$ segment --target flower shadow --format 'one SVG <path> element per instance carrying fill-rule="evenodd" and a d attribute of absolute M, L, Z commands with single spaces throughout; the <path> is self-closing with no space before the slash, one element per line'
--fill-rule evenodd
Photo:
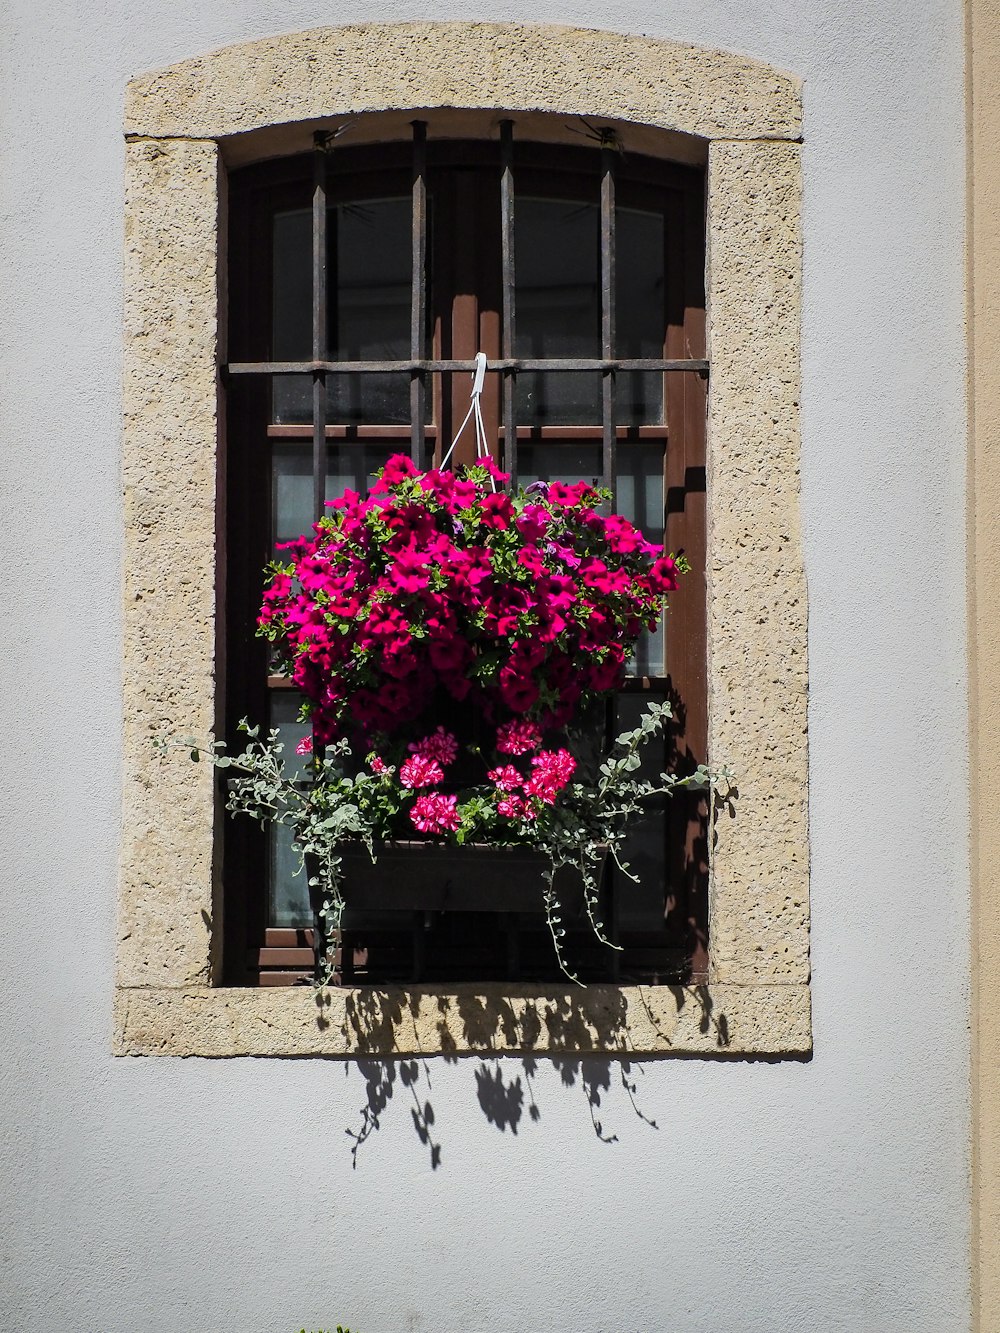
<path fill-rule="evenodd" d="M 396 1093 L 402 1093 L 420 1146 L 428 1151 L 432 1171 L 442 1167 L 443 1151 L 433 1099 L 433 1068 L 440 1063 L 471 1065 L 475 1102 L 489 1125 L 512 1137 L 543 1119 L 543 1104 L 554 1086 L 582 1097 L 592 1132 L 603 1144 L 617 1144 L 623 1131 L 619 1112 L 655 1131 L 660 1126 L 643 1105 L 639 1090 L 646 1063 L 615 1049 L 624 1023 L 624 998 L 606 993 L 587 1002 L 583 997 L 547 994 L 507 998 L 469 991 L 433 994 L 436 1017 L 432 1032 L 427 1027 L 427 992 L 357 990 L 347 1004 L 348 1023 L 370 1051 L 392 1050 L 411 1024 L 413 1037 L 426 1036 L 428 1052 L 361 1058 L 345 1066 L 349 1072 L 355 1068 L 364 1080 L 365 1096 L 356 1125 L 347 1127 L 353 1168 L 357 1168 L 363 1146 L 382 1127 Z M 606 1053 L 582 1053 L 602 1041 L 612 1048 Z M 524 1049 L 545 1042 L 545 1056 Z M 550 1069 L 559 1076 L 556 1083 L 546 1075 Z"/>

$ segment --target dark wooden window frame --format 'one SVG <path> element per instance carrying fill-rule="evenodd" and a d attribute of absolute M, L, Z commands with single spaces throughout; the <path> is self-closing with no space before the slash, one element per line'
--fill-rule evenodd
<path fill-rule="evenodd" d="M 351 149 L 317 135 L 314 153 L 235 171 L 230 181 L 230 277 L 227 450 L 224 489 L 224 668 L 227 735 L 241 716 L 266 717 L 268 690 L 286 688 L 286 681 L 268 677 L 265 646 L 253 636 L 262 567 L 269 558 L 270 455 L 280 440 L 312 441 L 314 511 L 322 513 L 327 444 L 397 443 L 420 462 L 439 457 L 466 410 L 474 352 L 484 350 L 491 365 L 482 402 L 487 434 L 498 458 L 516 477 L 519 443 L 600 441 L 605 485 L 616 490 L 616 451 L 637 440 L 664 440 L 665 546 L 686 552 L 694 569 L 671 604 L 665 677 L 628 680 L 626 691 L 659 690 L 671 697 L 677 716 L 671 739 L 675 764 L 686 769 L 705 758 L 707 725 L 705 615 L 705 454 L 704 179 L 701 171 L 654 159 L 623 156 L 611 140 L 589 149 L 515 142 L 513 123 L 504 121 L 499 142 L 427 141 L 425 125 L 415 121 L 413 142 Z M 515 359 L 514 191 L 601 203 L 602 350 L 599 359 Z M 326 357 L 326 208 L 336 202 L 404 193 L 412 194 L 413 279 L 410 358 L 395 362 L 333 362 Z M 644 981 L 703 980 L 707 973 L 707 827 L 703 804 L 693 797 L 670 805 L 664 930 L 654 939 L 623 936 L 622 974 Z M 246 821 L 227 821 L 224 979 L 229 984 L 288 984 L 311 977 L 311 932 L 269 928 L 266 915 L 266 838 Z M 658 208 L 667 219 L 667 305 L 662 358 L 615 360 L 615 206 Z M 280 209 L 309 206 L 313 209 L 313 340 L 311 360 L 292 363 L 261 359 L 270 356 L 271 218 Z M 588 369 L 602 375 L 602 424 L 593 426 L 519 426 L 514 419 L 517 371 Z M 348 425 L 327 422 L 327 375 L 391 370 L 410 373 L 411 426 Z M 655 426 L 620 426 L 615 419 L 616 373 L 636 368 L 664 375 L 664 422 Z M 273 425 L 269 389 L 273 375 L 310 374 L 313 382 L 313 425 Z M 469 282 L 470 269 L 486 251 L 495 259 Z M 428 195 L 434 198 L 435 227 L 428 226 Z"/>

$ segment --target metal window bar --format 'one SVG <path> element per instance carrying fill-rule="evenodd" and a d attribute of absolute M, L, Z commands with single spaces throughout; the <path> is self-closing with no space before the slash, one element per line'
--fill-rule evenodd
<path fill-rule="evenodd" d="M 326 469 L 327 373 L 325 366 L 328 355 L 328 223 L 327 200 L 329 134 L 318 130 L 314 135 L 312 219 L 312 335 L 313 368 L 312 373 L 312 495 L 314 520 L 318 522 L 324 513 Z M 328 950 L 320 892 L 309 887 L 313 915 L 317 979 Z"/>
<path fill-rule="evenodd" d="M 322 516 L 325 498 L 327 399 L 328 315 L 327 262 L 327 145 L 330 139 L 325 131 L 317 131 L 314 135 L 312 232 L 313 255 L 312 260 L 313 292 L 312 296 L 313 414 L 312 456 L 313 510 L 316 522 Z"/>
<path fill-rule="evenodd" d="M 615 182 L 617 144 L 605 141 L 601 149 L 601 185 L 600 196 L 602 355 L 606 362 L 611 362 L 615 353 L 615 281 L 615 251 L 616 229 Z M 610 495 L 610 508 L 613 513 L 616 507 L 616 373 L 615 368 L 609 363 L 602 372 L 603 482 Z"/>
<path fill-rule="evenodd" d="M 416 467 L 422 467 L 425 461 L 426 371 L 421 367 L 426 355 L 427 295 L 426 272 L 427 238 L 426 143 L 426 122 L 417 120 L 412 123 L 413 139 L 412 184 L 412 256 L 411 295 L 410 376 L 411 456 Z"/>
<path fill-rule="evenodd" d="M 606 131 L 603 137 L 600 158 L 600 270 L 601 292 L 601 355 L 610 362 L 615 353 L 616 278 L 615 265 L 616 219 L 615 176 L 617 145 L 612 137 L 613 131 Z M 616 372 L 610 365 L 602 370 L 602 425 L 603 431 L 602 462 L 604 487 L 610 494 L 607 504 L 612 513 L 617 508 L 616 409 Z M 619 936 L 618 907 L 618 884 L 614 865 L 606 871 L 604 901 L 607 917 L 605 924 L 612 942 L 617 945 Z M 608 699 L 605 711 L 605 747 L 609 751 L 616 733 L 616 700 Z M 611 982 L 617 983 L 620 978 L 620 954 L 617 950 L 610 955 Z"/>
<path fill-rule="evenodd" d="M 293 362 L 230 362 L 225 367 L 226 375 L 280 375 L 309 374 L 321 371 L 331 374 L 394 374 L 417 371 L 425 373 L 474 372 L 477 366 L 474 359 L 426 359 L 336 361 L 326 360 L 312 360 Z M 602 358 L 529 358 L 503 357 L 490 361 L 488 370 L 497 372 L 510 371 L 515 373 L 533 371 L 612 372 L 637 371 L 676 372 L 695 372 L 708 376 L 709 360 L 694 358 Z"/>
<path fill-rule="evenodd" d="M 501 121 L 501 176 L 500 189 L 501 211 L 502 309 L 501 349 L 504 360 L 513 359 L 515 348 L 515 280 L 513 153 L 513 120 Z M 510 474 L 512 487 L 517 485 L 517 436 L 515 407 L 516 369 L 507 368 L 502 371 L 503 378 L 504 468 Z"/>

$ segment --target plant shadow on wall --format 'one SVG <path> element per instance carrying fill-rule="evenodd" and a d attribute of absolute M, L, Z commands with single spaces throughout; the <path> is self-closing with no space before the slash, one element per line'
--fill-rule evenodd
<path fill-rule="evenodd" d="M 608 1145 L 620 1141 L 608 1118 L 622 1108 L 652 1130 L 660 1127 L 642 1103 L 640 1085 L 646 1063 L 625 1054 L 591 1055 L 574 1052 L 574 1046 L 613 1043 L 624 1021 L 625 998 L 618 992 L 610 1002 L 607 991 L 587 1004 L 586 995 L 572 1000 L 538 997 L 513 1003 L 509 998 L 457 993 L 433 995 L 442 1055 L 357 1060 L 344 1066 L 348 1076 L 355 1067 L 365 1083 L 365 1099 L 355 1125 L 346 1127 L 353 1167 L 357 1167 L 361 1148 L 380 1128 L 397 1093 L 409 1111 L 418 1141 L 428 1152 L 432 1170 L 441 1167 L 443 1151 L 433 1100 L 434 1063 L 474 1063 L 475 1097 L 486 1120 L 500 1131 L 515 1135 L 525 1122 L 536 1123 L 543 1119 L 537 1081 L 540 1069 L 547 1063 L 558 1073 L 564 1090 L 580 1089 L 594 1135 Z M 411 992 L 357 991 L 348 1001 L 348 1020 L 362 1046 L 386 1050 L 409 1016 L 415 1029 L 423 997 Z M 719 1052 L 724 1054 L 729 1041 L 726 1015 L 714 1013 L 708 988 L 672 986 L 668 989 L 679 1013 L 687 1003 L 699 1006 L 699 1026 L 704 1033 L 714 1032 Z M 460 1055 L 453 1035 L 457 1018 L 466 1043 L 481 1048 L 493 1044 L 497 1033 L 511 1042 L 518 1033 L 522 1042 L 537 1040 L 545 1026 L 549 1046 L 568 1052 L 541 1057 L 532 1054 Z M 647 1018 L 654 1026 L 658 1020 L 647 1007 Z M 322 1009 L 325 996 L 317 992 L 317 1002 Z"/>
<path fill-rule="evenodd" d="M 361 1148 L 379 1128 L 397 1091 L 405 1096 L 417 1138 L 428 1151 L 432 1170 L 441 1167 L 443 1150 L 432 1101 L 434 1072 L 428 1059 L 419 1057 L 394 1061 L 358 1061 L 355 1065 L 365 1082 L 366 1102 L 360 1109 L 359 1124 L 345 1128 L 351 1143 L 352 1164 L 356 1169 Z M 574 1058 L 550 1058 L 546 1061 L 558 1072 L 564 1089 L 580 1088 L 595 1135 L 607 1145 L 619 1142 L 619 1134 L 606 1128 L 605 1115 L 614 1111 L 616 1098 L 626 1098 L 636 1118 L 652 1129 L 659 1129 L 657 1121 L 645 1113 L 640 1103 L 637 1082 L 646 1070 L 634 1061 L 580 1057 Z M 530 1122 L 540 1122 L 544 1115 L 535 1090 L 541 1062 L 534 1057 L 521 1057 L 519 1071 L 504 1077 L 511 1058 L 488 1060 L 479 1057 L 474 1072 L 477 1101 L 487 1121 L 502 1132 L 517 1133 L 526 1113 Z M 468 1061 L 468 1057 L 448 1056 L 435 1058 L 454 1064 Z"/>

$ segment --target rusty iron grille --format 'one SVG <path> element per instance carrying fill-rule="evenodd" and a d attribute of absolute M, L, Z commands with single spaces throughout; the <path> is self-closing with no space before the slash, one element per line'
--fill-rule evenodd
<path fill-rule="evenodd" d="M 412 122 L 412 176 L 411 191 L 412 271 L 410 357 L 405 360 L 330 360 L 328 356 L 327 211 L 328 167 L 335 139 L 327 130 L 314 134 L 312 217 L 312 357 L 309 361 L 229 362 L 224 369 L 229 376 L 312 375 L 313 408 L 312 453 L 313 506 L 316 519 L 323 515 L 327 414 L 327 379 L 328 375 L 410 373 L 410 455 L 419 467 L 425 462 L 425 410 L 430 375 L 475 371 L 475 360 L 436 359 L 427 357 L 427 122 Z M 490 361 L 489 371 L 502 374 L 503 466 L 516 486 L 518 471 L 518 436 L 515 412 L 515 385 L 518 372 L 600 372 L 602 377 L 602 483 L 611 496 L 612 509 L 616 500 L 616 374 L 627 371 L 693 372 L 708 377 L 708 359 L 615 358 L 615 323 L 616 179 L 619 151 L 613 130 L 603 131 L 600 153 L 600 230 L 601 356 L 597 358 L 519 358 L 514 355 L 516 325 L 514 235 L 515 160 L 513 120 L 503 120 L 500 127 L 500 207 L 502 306 L 501 358 Z"/>
<path fill-rule="evenodd" d="M 410 198 L 409 357 L 405 359 L 331 359 L 331 313 L 335 308 L 337 275 L 329 271 L 329 209 L 348 197 L 360 150 L 340 147 L 334 132 L 316 131 L 309 165 L 264 164 L 257 169 L 261 190 L 294 178 L 294 207 L 304 209 L 311 190 L 311 295 L 309 360 L 250 360 L 266 336 L 265 231 L 249 222 L 287 204 L 247 193 L 257 187 L 249 177 L 239 184 L 239 220 L 232 234 L 230 287 L 237 349 L 245 355 L 222 368 L 234 391 L 229 404 L 230 451 L 239 464 L 229 468 L 227 538 L 235 557 L 227 575 L 227 711 L 230 721 L 267 710 L 266 697 L 291 689 L 289 678 L 269 674 L 265 650 L 252 639 L 257 606 L 256 553 L 267 540 L 266 453 L 245 447 L 257 435 L 269 387 L 290 376 L 311 380 L 311 423 L 281 424 L 268 415 L 267 437 L 275 444 L 311 439 L 311 505 L 316 520 L 324 514 L 329 447 L 398 440 L 419 468 L 443 452 L 445 424 L 465 395 L 456 377 L 474 372 L 472 355 L 445 358 L 441 352 L 440 315 L 464 288 L 440 269 L 450 233 L 442 223 L 436 248 L 430 219 L 428 122 L 415 120 L 409 145 L 382 146 L 374 161 Z M 664 317 L 663 356 L 616 356 L 616 190 L 625 209 L 636 206 L 636 179 L 654 180 L 631 167 L 611 129 L 598 132 L 592 149 L 573 149 L 571 162 L 572 198 L 598 204 L 599 356 L 517 357 L 515 190 L 520 169 L 524 199 L 539 193 L 539 174 L 552 159 L 537 143 L 515 143 L 514 121 L 500 123 L 499 152 L 451 153 L 446 142 L 431 144 L 431 189 L 459 162 L 472 161 L 495 185 L 476 202 L 478 222 L 490 228 L 483 252 L 499 258 L 499 282 L 487 278 L 492 324 L 485 349 L 493 388 L 489 441 L 516 486 L 519 442 L 586 440 L 600 446 L 593 466 L 617 507 L 619 447 L 643 439 L 663 444 L 664 528 L 669 549 L 690 551 L 695 569 L 704 570 L 704 426 L 709 360 L 683 352 L 704 350 L 704 244 L 703 183 L 676 183 L 661 216 L 683 234 L 665 276 L 673 304 Z M 611 891 L 609 926 L 627 949 L 606 961 L 612 974 L 651 982 L 702 978 L 707 966 L 707 829 L 704 812 L 692 798 L 665 811 L 664 909 L 660 925 L 618 934 L 616 893 Z M 268 917 L 266 850 L 255 830 L 227 830 L 227 879 L 240 887 L 227 901 L 226 975 L 233 984 L 291 985 L 312 977 L 313 932 L 303 926 L 283 928 Z M 674 608 L 662 673 L 627 678 L 620 693 L 652 692 L 675 702 L 677 760 L 691 766 L 705 757 L 706 734 L 704 594 L 702 590 Z M 600 376 L 599 412 L 585 425 L 530 426 L 518 420 L 518 374 L 580 371 Z M 338 416 L 335 376 L 402 375 L 410 377 L 399 425 L 345 426 Z M 617 378 L 633 372 L 665 373 L 662 424 L 630 425 L 620 419 Z M 390 930 L 371 936 L 386 976 L 420 977 L 423 916 L 412 929 L 412 946 L 399 945 Z M 531 934 L 506 921 L 507 959 L 499 968 L 513 978 L 536 975 Z M 369 949 L 344 940 L 342 976 L 365 981 Z M 474 183 L 449 197 L 447 217 L 454 227 L 475 191 Z M 458 351 L 469 354 L 477 342 L 477 322 L 464 315 Z M 463 935 L 452 948 L 471 960 L 476 941 Z M 605 730 L 610 737 L 615 705 L 609 703 Z M 473 961 L 465 980 L 482 975 Z"/>

